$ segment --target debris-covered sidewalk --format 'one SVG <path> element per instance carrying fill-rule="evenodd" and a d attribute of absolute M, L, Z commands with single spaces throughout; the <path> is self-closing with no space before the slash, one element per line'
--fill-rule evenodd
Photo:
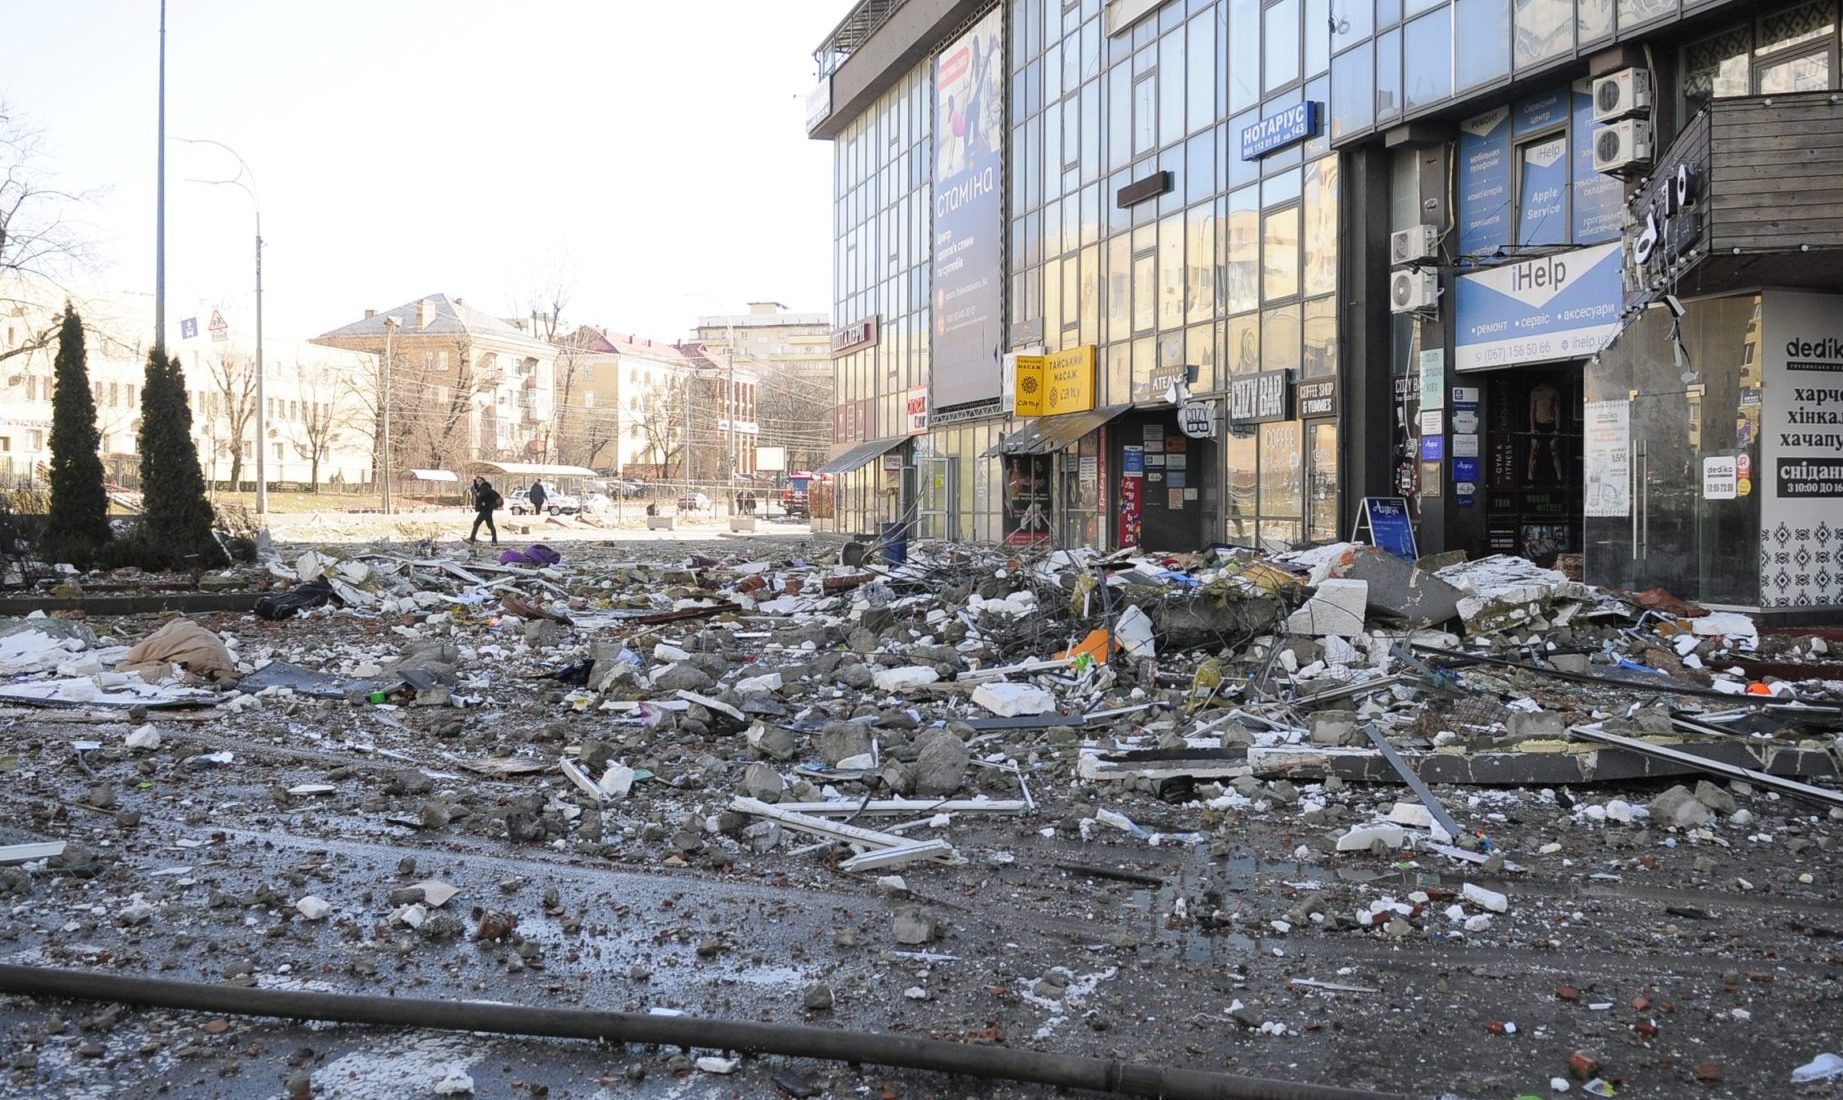
<path fill-rule="evenodd" d="M 1408 562 L 1353 544 L 1271 556 L 1233 547 L 1178 556 L 915 545 L 896 563 L 874 547 L 768 537 L 660 546 L 526 543 L 477 553 L 431 542 L 285 549 L 210 586 L 254 595 L 251 612 L 0 619 L 0 891 L 9 906 L 0 963 L 263 990 L 598 1011 L 830 1029 L 1412 1097 L 1829 1095 L 1843 1084 L 1836 1016 L 1843 903 L 1834 884 L 1843 820 L 1843 671 L 1824 632 L 1764 632 L 1749 616 L 1693 608 L 1664 592 L 1606 593 L 1515 558 Z M 973 1095 L 955 1078 L 805 1056 L 739 1057 L 742 1038 L 601 1047 L 435 1033 L 413 1043 L 213 1011 L 5 998 L 0 1056 L 12 1092 L 42 1095 L 384 1095 L 657 1095 L 674 1082 L 712 1095 Z M 1048 1095 L 1015 1083 L 977 1087 L 977 1095 Z"/>

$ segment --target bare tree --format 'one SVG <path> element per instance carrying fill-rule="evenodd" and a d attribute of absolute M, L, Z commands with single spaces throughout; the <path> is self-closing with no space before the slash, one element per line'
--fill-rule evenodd
<path fill-rule="evenodd" d="M 317 492 L 320 481 L 320 466 L 346 431 L 350 429 L 353 419 L 351 406 L 341 400 L 344 385 L 329 376 L 329 368 L 324 363 L 311 366 L 297 361 L 295 368 L 301 414 L 293 429 L 293 446 L 298 454 L 309 461 L 312 490 Z"/>
<path fill-rule="evenodd" d="M 789 469 L 809 469 L 823 462 L 829 454 L 833 431 L 832 419 L 833 387 L 830 364 L 822 360 L 811 363 L 762 363 L 757 395 L 757 418 L 760 425 L 760 444 L 786 446 Z"/>
<path fill-rule="evenodd" d="M 257 377 L 255 363 L 250 359 L 224 352 L 205 360 L 217 405 L 212 414 L 210 436 L 229 449 L 232 492 L 240 490 L 249 427 L 257 412 Z"/>
<path fill-rule="evenodd" d="M 529 288 L 512 305 L 521 318 L 528 318 L 530 334 L 539 339 L 555 342 L 563 331 L 562 314 L 573 298 L 577 275 L 577 264 L 573 253 L 565 249 L 556 252 L 530 270 L 521 281 Z"/>
<path fill-rule="evenodd" d="M 60 303 L 72 293 L 62 284 L 67 273 L 88 261 L 81 240 L 65 218 L 68 209 L 84 200 L 85 196 L 46 185 L 35 166 L 43 140 L 42 132 L 29 127 L 0 102 L 0 308 L 0 313 L 14 313 L 27 322 L 26 331 L 8 343 L 0 343 L 0 361 L 49 348 L 61 324 L 62 310 L 42 307 L 35 298 L 44 295 Z M 35 296 L 26 291 L 49 283 L 56 293 Z"/>
<path fill-rule="evenodd" d="M 471 340 L 464 336 L 445 343 L 440 350 L 412 350 L 391 376 L 393 466 L 411 465 L 457 470 L 486 453 L 497 453 L 496 441 L 475 437 L 475 427 L 485 428 L 487 419 L 483 412 L 482 397 L 490 400 L 501 379 L 496 360 L 490 363 L 475 359 Z M 502 412 L 494 406 L 491 416 L 496 420 Z"/>
<path fill-rule="evenodd" d="M 682 475 L 687 455 L 684 408 L 688 379 L 682 375 L 671 379 L 662 386 L 650 387 L 633 399 L 628 411 L 634 417 L 640 434 L 647 442 L 646 455 L 656 464 L 661 477 L 669 476 L 672 465 L 678 464 Z"/>

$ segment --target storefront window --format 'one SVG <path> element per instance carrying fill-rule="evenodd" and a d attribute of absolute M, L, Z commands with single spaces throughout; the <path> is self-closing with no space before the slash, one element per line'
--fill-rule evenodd
<path fill-rule="evenodd" d="M 1253 541 L 1256 536 L 1258 489 L 1258 435 L 1252 426 L 1230 428 L 1223 436 L 1226 461 L 1227 493 L 1227 534 L 1231 540 L 1244 543 Z"/>
<path fill-rule="evenodd" d="M 1413 63 L 1405 67 L 1407 84 L 1405 102 L 1408 110 L 1446 100 L 1452 94 L 1452 26 L 1450 9 L 1443 9 L 1406 24 L 1404 40 L 1404 56 L 1413 59 Z"/>
<path fill-rule="evenodd" d="M 1330 543 L 1339 540 L 1337 507 L 1338 499 L 1338 425 L 1332 421 L 1323 421 L 1310 424 L 1311 440 L 1310 479 L 1307 540 L 1317 543 Z"/>
<path fill-rule="evenodd" d="M 1304 229 L 1303 293 L 1308 295 L 1331 292 L 1336 288 L 1337 261 L 1338 161 L 1334 155 L 1318 159 L 1305 167 L 1303 193 Z"/>
<path fill-rule="evenodd" d="M 1265 302 L 1296 296 L 1299 292 L 1299 207 L 1294 206 L 1264 214 L 1262 222 L 1262 297 Z"/>
<path fill-rule="evenodd" d="M 1356 47 L 1335 57 L 1332 67 L 1330 136 L 1335 141 L 1348 134 L 1368 128 L 1374 123 L 1375 101 L 1373 95 L 1375 80 L 1373 43 L 1364 42 Z"/>
<path fill-rule="evenodd" d="M 1506 76 L 1509 70 L 1511 42 L 1510 22 L 1506 0 L 1454 0 L 1454 31 L 1461 48 L 1456 51 L 1454 60 L 1456 84 L 1459 89 L 1472 88 Z"/>
<path fill-rule="evenodd" d="M 1520 69 L 1566 53 L 1574 45 L 1574 0 L 1515 0 L 1514 64 Z"/>
<path fill-rule="evenodd" d="M 1301 307 L 1297 304 L 1269 308 L 1262 314 L 1262 347 L 1261 370 L 1299 370 L 1302 358 Z"/>

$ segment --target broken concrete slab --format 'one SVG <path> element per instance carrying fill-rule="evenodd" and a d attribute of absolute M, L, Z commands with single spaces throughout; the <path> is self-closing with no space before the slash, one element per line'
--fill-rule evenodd
<path fill-rule="evenodd" d="M 972 702 L 1000 717 L 1013 717 L 1048 713 L 1057 709 L 1057 699 L 1048 691 L 1034 685 L 1004 682 L 980 684 L 972 693 Z"/>
<path fill-rule="evenodd" d="M 1286 633 L 1310 636 L 1337 636 L 1345 638 L 1358 638 L 1366 633 L 1366 612 L 1368 600 L 1368 585 L 1366 581 L 1343 578 L 1330 578 L 1321 583 L 1304 605 L 1286 619 L 1285 628 Z"/>
<path fill-rule="evenodd" d="M 1372 548 L 1357 548 L 1343 572 L 1346 578 L 1364 581 L 1367 585 L 1366 606 L 1370 612 L 1396 618 L 1410 626 L 1434 625 L 1454 618 L 1458 602 L 1464 594 L 1460 589 L 1428 571 L 1386 552 Z"/>

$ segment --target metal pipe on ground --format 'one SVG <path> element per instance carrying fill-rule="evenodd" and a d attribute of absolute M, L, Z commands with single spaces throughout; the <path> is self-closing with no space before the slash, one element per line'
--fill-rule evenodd
<path fill-rule="evenodd" d="M 1406 1095 L 1124 1063 L 1117 1061 L 868 1033 L 699 1018 L 250 988 L 40 967 L 0 965 L 0 994 L 91 1000 L 201 1012 L 355 1024 L 680 1046 L 890 1066 L 1166 1100 L 1407 1100 Z"/>

